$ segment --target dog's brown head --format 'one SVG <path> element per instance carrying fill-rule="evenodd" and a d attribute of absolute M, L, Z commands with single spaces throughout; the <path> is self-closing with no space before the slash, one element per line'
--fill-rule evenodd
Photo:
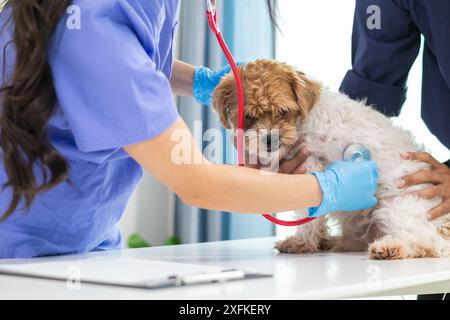
<path fill-rule="evenodd" d="M 305 75 L 287 64 L 269 60 L 258 60 L 239 67 L 244 88 L 245 102 L 245 122 L 244 127 L 245 131 L 253 129 L 257 132 L 268 132 L 275 129 L 279 134 L 279 155 L 281 159 L 297 144 L 300 137 L 300 126 L 313 106 L 317 103 L 320 96 L 321 86 L 318 82 L 308 79 Z M 238 117 L 238 106 L 236 86 L 232 72 L 221 80 L 213 95 L 213 104 L 220 117 L 222 124 L 229 129 L 237 129 Z M 273 150 L 271 138 L 266 136 L 267 152 Z"/>

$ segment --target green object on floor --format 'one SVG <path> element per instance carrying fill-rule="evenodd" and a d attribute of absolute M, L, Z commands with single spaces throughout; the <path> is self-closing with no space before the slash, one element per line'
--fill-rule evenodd
<path fill-rule="evenodd" d="M 135 233 L 129 237 L 128 243 L 128 247 L 131 248 L 144 248 L 151 247 L 151 244 L 145 241 L 139 234 Z"/>
<path fill-rule="evenodd" d="M 181 240 L 177 237 L 175 236 L 173 236 L 164 241 L 164 245 L 177 245 L 181 244 Z"/>

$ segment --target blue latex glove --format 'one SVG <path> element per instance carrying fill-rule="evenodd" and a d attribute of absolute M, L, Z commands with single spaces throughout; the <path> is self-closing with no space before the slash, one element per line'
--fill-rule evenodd
<path fill-rule="evenodd" d="M 312 173 L 317 179 L 323 192 L 323 200 L 319 207 L 309 209 L 309 217 L 318 217 L 336 211 L 354 211 L 374 207 L 378 201 L 375 196 L 378 186 L 378 169 L 376 164 L 372 161 L 351 162 L 343 161 L 339 161 L 334 163 L 323 172 Z"/>
<path fill-rule="evenodd" d="M 195 70 L 194 79 L 193 91 L 193 95 L 197 102 L 204 105 L 209 105 L 211 102 L 211 96 L 215 89 L 219 84 L 223 77 L 228 74 L 231 70 L 230 66 L 226 66 L 219 70 L 215 71 L 205 67 L 199 67 Z"/>

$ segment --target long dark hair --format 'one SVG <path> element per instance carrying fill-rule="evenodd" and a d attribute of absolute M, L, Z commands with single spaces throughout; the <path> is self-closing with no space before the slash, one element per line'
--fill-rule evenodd
<path fill-rule="evenodd" d="M 54 29 L 65 13 L 71 1 L 67 0 L 8 0 L 0 2 L 0 6 L 6 4 L 12 11 L 12 19 L 6 23 L 13 23 L 13 40 L 4 48 L 2 62 L 4 71 L 6 64 L 6 50 L 9 45 L 15 45 L 15 68 L 9 82 L 3 77 L 4 87 L 0 88 L 1 109 L 0 122 L 0 145 L 4 166 L 8 179 L 4 187 L 12 187 L 12 199 L 6 212 L 1 215 L 0 222 L 5 220 L 14 213 L 22 200 L 27 210 L 37 195 L 52 188 L 68 179 L 69 165 L 65 158 L 52 146 L 46 135 L 47 124 L 55 109 L 56 97 L 51 71 L 47 61 L 48 44 Z M 42 179 L 37 179 L 33 169 L 39 170 L 42 174 Z M 4 32 L 6 26 L 0 26 L 0 32 Z"/>

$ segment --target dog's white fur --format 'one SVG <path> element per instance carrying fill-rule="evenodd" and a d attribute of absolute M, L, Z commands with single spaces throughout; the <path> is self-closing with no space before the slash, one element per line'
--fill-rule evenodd
<path fill-rule="evenodd" d="M 281 252 L 292 253 L 312 253 L 323 249 L 337 251 L 359 251 L 368 250 L 370 257 L 376 259 L 393 259 L 423 257 L 444 257 L 450 255 L 450 214 L 431 222 L 426 219 L 426 212 L 442 202 L 440 198 L 429 200 L 410 195 L 412 191 L 425 187 L 426 185 L 417 186 L 404 190 L 398 190 L 396 182 L 404 176 L 430 167 L 424 163 L 405 160 L 401 158 L 401 153 L 423 149 L 414 140 L 410 133 L 393 125 L 392 121 L 362 102 L 357 102 L 340 93 L 334 93 L 322 88 L 320 100 L 311 110 L 300 129 L 306 148 L 313 154 L 307 159 L 308 172 L 320 171 L 333 162 L 342 159 L 344 149 L 354 143 L 363 144 L 371 150 L 373 160 L 378 164 L 380 175 L 379 179 L 378 204 L 376 208 L 353 213 L 344 213 L 336 212 L 299 227 L 295 235 L 275 245 Z M 332 229 L 338 230 L 338 234 L 333 234 Z M 307 212 L 299 212 L 304 217 Z"/>

